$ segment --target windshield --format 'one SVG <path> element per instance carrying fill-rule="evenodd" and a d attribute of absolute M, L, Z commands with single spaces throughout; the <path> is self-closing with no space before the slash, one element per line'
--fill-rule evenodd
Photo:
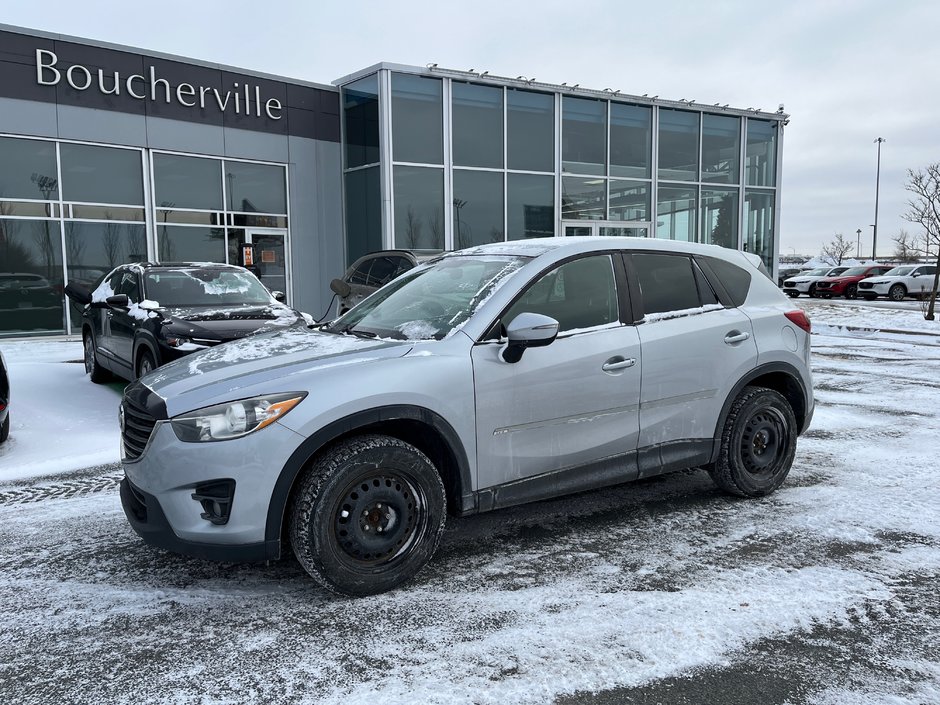
<path fill-rule="evenodd" d="M 843 276 L 847 277 L 863 275 L 868 271 L 868 267 L 853 267 L 855 268 L 850 268 L 838 275 Z"/>
<path fill-rule="evenodd" d="M 914 267 L 896 267 L 886 272 L 884 276 L 906 276 L 910 274 L 914 269 Z"/>
<path fill-rule="evenodd" d="M 409 340 L 442 339 L 452 331 L 461 327 L 480 306 L 516 271 L 530 259 L 525 256 L 451 256 L 412 270 L 390 283 L 328 326 L 327 332 L 360 334 L 365 336 Z"/>
<path fill-rule="evenodd" d="M 802 273 L 806 276 L 823 276 L 827 274 L 830 270 L 830 268 L 818 268 Z"/>
<path fill-rule="evenodd" d="M 195 269 L 157 270 L 149 272 L 144 277 L 146 298 L 163 306 L 175 307 L 196 306 L 220 306 L 272 304 L 272 298 L 269 292 L 253 275 L 246 271 L 214 269 Z"/>

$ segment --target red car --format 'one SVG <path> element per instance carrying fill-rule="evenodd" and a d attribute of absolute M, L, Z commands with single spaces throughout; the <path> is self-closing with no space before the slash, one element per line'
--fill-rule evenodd
<path fill-rule="evenodd" d="M 865 265 L 848 269 L 838 276 L 824 278 L 816 282 L 816 297 L 831 298 L 835 296 L 843 296 L 847 299 L 857 298 L 858 282 L 868 277 L 883 275 L 893 267 L 882 265 Z"/>

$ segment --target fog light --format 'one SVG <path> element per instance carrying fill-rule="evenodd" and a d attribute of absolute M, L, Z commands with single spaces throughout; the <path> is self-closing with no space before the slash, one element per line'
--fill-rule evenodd
<path fill-rule="evenodd" d="M 201 504 L 203 511 L 200 516 L 214 525 L 223 525 L 227 523 L 231 512 L 235 487 L 235 482 L 232 478 L 198 484 L 190 497 Z"/>

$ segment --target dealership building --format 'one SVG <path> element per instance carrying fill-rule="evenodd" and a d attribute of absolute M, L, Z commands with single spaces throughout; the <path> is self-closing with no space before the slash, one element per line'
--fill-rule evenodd
<path fill-rule="evenodd" d="M 66 303 L 62 288 L 72 280 L 90 284 L 118 264 L 136 261 L 210 261 L 252 265 L 269 289 L 285 291 L 291 305 L 319 316 L 330 302 L 329 282 L 363 253 L 388 248 L 440 251 L 505 240 L 584 235 L 627 235 L 712 243 L 759 254 L 772 270 L 778 247 L 782 136 L 787 114 L 651 97 L 472 72 L 382 63 L 325 85 L 89 40 L 0 25 L 0 336 L 76 333 L 80 311 Z"/>

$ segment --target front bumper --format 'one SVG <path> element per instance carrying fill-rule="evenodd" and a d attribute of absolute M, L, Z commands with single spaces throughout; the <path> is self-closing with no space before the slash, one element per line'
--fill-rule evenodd
<path fill-rule="evenodd" d="M 795 283 L 785 281 L 783 288 L 784 292 L 791 291 L 796 291 L 802 294 L 808 293 L 811 283 L 809 282 L 801 283 L 803 282 Z"/>
<path fill-rule="evenodd" d="M 158 421 L 140 458 L 122 460 L 126 479 L 122 487 L 122 503 L 131 526 L 148 543 L 177 552 L 216 560 L 263 560 L 277 557 L 280 551 L 280 535 L 266 536 L 269 505 L 276 482 L 289 457 L 304 440 L 302 436 L 278 423 L 243 437 L 225 441 L 200 443 L 186 443 L 179 440 L 168 421 Z M 203 517 L 204 508 L 193 496 L 199 485 L 233 479 L 235 488 L 226 524 L 215 524 Z"/>

